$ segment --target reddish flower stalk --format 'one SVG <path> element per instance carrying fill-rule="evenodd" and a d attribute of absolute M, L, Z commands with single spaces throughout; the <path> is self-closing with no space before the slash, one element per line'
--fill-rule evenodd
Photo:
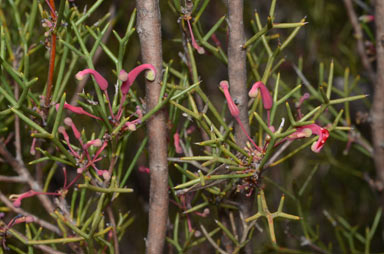
<path fill-rule="evenodd" d="M 272 97 L 270 93 L 266 87 L 263 82 L 259 81 L 257 82 L 255 82 L 250 90 L 248 95 L 253 98 L 254 98 L 258 95 L 258 91 L 260 90 L 264 108 L 265 109 L 267 110 L 268 126 L 270 126 L 270 109 L 272 108 L 273 102 Z"/>
<path fill-rule="evenodd" d="M 234 102 L 230 94 L 229 89 L 228 82 L 226 81 L 221 81 L 220 84 L 220 86 L 223 90 L 225 97 L 227 101 L 229 110 L 231 114 L 235 119 L 238 123 L 242 130 L 246 135 L 248 139 L 259 152 L 263 151 L 262 150 L 259 146 L 257 146 L 255 142 L 251 139 L 244 126 L 240 119 L 240 113 L 238 108 Z"/>
<path fill-rule="evenodd" d="M 154 66 L 150 64 L 143 64 L 138 66 L 132 70 L 128 73 L 124 70 L 121 70 L 119 75 L 119 79 L 123 81 L 121 88 L 122 96 L 117 116 L 118 121 L 121 117 L 122 113 L 122 108 L 125 100 L 130 88 L 139 74 L 145 70 L 149 70 L 146 74 L 146 79 L 150 81 L 154 80 L 156 76 L 156 70 Z"/>
<path fill-rule="evenodd" d="M 61 125 L 58 129 L 59 133 L 61 133 L 63 135 L 64 139 L 66 142 L 71 154 L 75 157 L 78 158 L 80 158 L 79 154 L 75 151 L 73 149 L 70 143 L 68 134 L 67 133 L 64 127 L 62 126 Z"/>
<path fill-rule="evenodd" d="M 81 135 L 79 131 L 73 122 L 71 118 L 68 117 L 64 119 L 64 123 L 68 126 L 70 126 L 76 139 L 78 140 L 80 144 L 83 144 L 81 137 Z"/>
<path fill-rule="evenodd" d="M 300 120 L 303 116 L 302 112 L 301 111 L 301 107 L 305 100 L 307 100 L 310 96 L 310 94 L 308 93 L 304 93 L 299 100 L 300 101 L 296 104 L 296 108 L 298 112 L 298 117 Z"/>
<path fill-rule="evenodd" d="M 106 79 L 98 72 L 92 69 L 84 69 L 84 70 L 77 73 L 76 75 L 76 79 L 81 80 L 82 80 L 85 75 L 89 74 L 93 76 L 96 82 L 100 88 L 104 93 L 106 97 L 108 104 L 110 112 L 112 119 L 115 119 L 112 108 L 108 93 L 107 88 L 108 90 L 108 83 Z M 99 103 L 104 103 L 102 102 L 101 102 Z"/>
<path fill-rule="evenodd" d="M 191 37 L 192 45 L 197 51 L 200 54 L 204 54 L 205 52 L 204 48 L 198 45 L 194 37 L 193 31 L 190 23 L 190 18 L 186 18 L 186 20 L 190 33 Z"/>
<path fill-rule="evenodd" d="M 221 48 L 221 43 L 219 39 L 217 37 L 215 33 L 214 32 L 211 36 L 211 38 L 217 47 Z"/>

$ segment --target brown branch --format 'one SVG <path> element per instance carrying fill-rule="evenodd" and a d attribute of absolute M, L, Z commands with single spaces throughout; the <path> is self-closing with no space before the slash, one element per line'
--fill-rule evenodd
<path fill-rule="evenodd" d="M 238 107 L 240 112 L 240 120 L 244 125 L 245 129 L 249 134 L 250 130 L 248 120 L 248 107 L 247 84 L 246 61 L 246 51 L 241 47 L 245 42 L 243 19 L 243 0 L 232 0 L 228 2 L 228 19 L 229 33 L 228 56 L 228 72 L 231 95 Z M 241 147 L 245 146 L 247 141 L 247 137 L 236 122 L 235 127 L 235 136 L 237 144 Z"/>
<path fill-rule="evenodd" d="M 376 82 L 375 87 L 374 99 L 371 111 L 372 115 L 372 128 L 374 151 L 374 158 L 376 169 L 377 175 L 382 183 L 384 184 L 384 101 L 382 97 L 384 93 L 384 2 L 380 0 L 376 0 L 375 3 L 375 12 L 376 34 L 376 41 L 377 63 L 377 78 Z"/>
<path fill-rule="evenodd" d="M 15 172 L 21 177 L 26 180 L 26 181 L 29 185 L 31 189 L 41 192 L 42 190 L 40 186 L 32 177 L 27 168 L 25 168 L 24 164 L 13 157 L 13 156 L 6 148 L 3 142 L 1 140 L 0 143 L 0 154 L 4 159 L 7 163 L 8 162 Z M 47 211 L 49 213 L 53 212 L 54 208 L 52 204 L 52 203 L 47 196 L 43 195 L 39 195 L 37 196 L 44 207 Z"/>
<path fill-rule="evenodd" d="M 147 131 L 149 139 L 149 152 L 150 184 L 149 219 L 148 232 L 146 246 L 146 254 L 163 253 L 164 242 L 166 234 L 166 227 L 168 215 L 168 168 L 167 155 L 166 126 L 165 111 L 160 111 L 148 120 Z M 137 14 L 137 31 L 139 36 L 143 63 L 150 63 L 157 69 L 156 79 L 152 82 L 146 80 L 146 103 L 148 111 L 158 104 L 161 89 L 162 57 L 161 25 L 160 10 L 158 0 L 136 0 Z"/>
<path fill-rule="evenodd" d="M 245 38 L 243 18 L 243 7 L 244 5 L 243 0 L 228 0 L 228 24 L 229 28 L 228 57 L 228 72 L 231 96 L 239 108 L 240 116 L 240 120 L 243 125 L 246 132 L 250 133 L 248 110 L 247 78 L 246 67 L 246 52 L 242 47 L 245 42 Z M 241 147 L 245 147 L 248 139 L 246 133 L 244 133 L 238 122 L 235 122 L 235 135 L 236 143 Z M 252 200 L 243 196 L 239 196 L 238 200 L 240 205 L 241 212 L 247 217 L 251 215 L 252 207 Z M 245 251 L 247 254 L 252 253 L 252 248 L 251 244 L 245 245 Z M 241 228 L 240 223 L 238 220 L 238 227 Z M 246 232 L 243 231 L 240 233 L 244 234 Z"/>
<path fill-rule="evenodd" d="M 375 73 L 373 68 L 366 53 L 363 38 L 363 34 L 362 29 L 359 23 L 358 18 L 354 10 L 352 0 L 344 0 L 344 2 L 350 21 L 353 28 L 354 29 L 355 37 L 357 41 L 357 51 L 361 59 L 364 68 L 367 72 L 368 77 L 370 81 L 371 81 L 373 85 L 375 82 Z"/>
<path fill-rule="evenodd" d="M 113 237 L 114 247 L 114 252 L 115 254 L 119 254 L 120 253 L 119 249 L 119 245 L 117 233 L 116 221 L 115 220 L 111 206 L 108 206 L 107 208 L 107 212 L 111 226 L 112 226 Z"/>
<path fill-rule="evenodd" d="M 45 107 L 48 108 L 50 104 L 52 91 L 53 84 L 53 80 L 56 51 L 56 40 L 57 36 L 56 33 L 55 28 L 54 28 L 51 33 L 50 50 L 49 69 L 48 73 L 47 88 L 45 97 L 44 102 Z M 56 15 L 55 10 L 56 12 L 54 0 L 49 0 L 49 4 L 47 1 L 47 3 L 50 8 L 51 16 L 52 20 L 56 28 Z"/>
<path fill-rule="evenodd" d="M 26 179 L 22 177 L 18 176 L 6 176 L 0 175 L 0 182 L 6 182 L 21 183 L 26 182 Z"/>

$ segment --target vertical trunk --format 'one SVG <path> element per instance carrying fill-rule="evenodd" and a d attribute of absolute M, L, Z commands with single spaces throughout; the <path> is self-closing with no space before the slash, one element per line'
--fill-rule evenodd
<path fill-rule="evenodd" d="M 245 37 L 243 19 L 243 0 L 228 0 L 229 37 L 228 54 L 228 72 L 231 96 L 239 109 L 240 115 L 240 119 L 244 126 L 246 131 L 250 134 L 250 130 L 248 116 L 248 101 L 247 84 L 246 61 L 246 52 L 243 48 L 245 41 Z M 243 214 L 245 218 L 249 217 L 251 215 L 252 205 L 252 199 L 245 197 L 241 195 L 238 200 L 240 204 L 240 210 Z M 245 147 L 248 138 L 237 123 L 235 126 L 235 137 L 237 144 L 241 147 Z M 245 252 L 248 254 L 252 253 L 252 247 L 249 243 L 245 248 Z M 243 224 L 238 221 L 239 226 Z"/>
<path fill-rule="evenodd" d="M 384 183 L 384 102 L 383 98 L 384 92 L 384 1 L 380 0 L 376 0 L 375 7 L 376 38 L 377 62 L 377 69 L 375 89 L 373 106 L 372 107 L 372 129 L 374 149 L 374 157 L 377 175 L 383 185 Z"/>
<path fill-rule="evenodd" d="M 146 246 L 147 247 L 146 254 L 163 253 L 164 242 L 166 234 L 166 226 L 168 214 L 168 174 L 167 155 L 166 128 L 165 115 L 163 111 L 160 111 L 148 120 L 147 128 L 149 140 L 149 156 L 150 178 L 149 224 Z M 156 79 L 152 82 L 146 80 L 146 96 L 147 112 L 158 104 L 161 89 L 162 57 L 161 24 L 159 4 L 158 0 L 136 0 L 137 12 L 137 31 L 139 35 L 141 47 L 141 51 L 143 63 L 150 63 L 157 69 Z"/>
<path fill-rule="evenodd" d="M 240 119 L 248 133 L 250 132 L 248 121 L 248 102 L 246 82 L 247 82 L 246 67 L 246 53 L 242 46 L 245 42 L 243 19 L 243 0 L 228 0 L 228 7 L 229 31 L 228 60 L 228 70 L 230 89 L 231 95 L 238 107 L 240 112 Z M 240 126 L 235 125 L 235 133 L 236 141 L 239 146 L 244 147 L 246 143 L 247 139 L 246 135 L 241 130 Z"/>

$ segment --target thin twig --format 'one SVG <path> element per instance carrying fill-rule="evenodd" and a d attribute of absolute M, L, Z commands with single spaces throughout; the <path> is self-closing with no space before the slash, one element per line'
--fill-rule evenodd
<path fill-rule="evenodd" d="M 112 227 L 113 238 L 114 244 L 114 252 L 115 254 L 119 254 L 120 253 L 119 248 L 119 243 L 117 235 L 117 231 L 115 219 L 113 213 L 111 206 L 108 206 L 107 209 L 107 211 L 110 223 Z"/>
<path fill-rule="evenodd" d="M 27 168 L 26 169 L 23 163 L 24 162 L 20 162 L 14 158 L 12 154 L 7 150 L 3 142 L 1 140 L 0 143 L 0 154 L 5 160 L 5 161 L 9 163 L 14 170 L 20 177 L 24 178 L 29 185 L 31 189 L 36 190 L 34 191 L 42 192 L 42 188 L 41 187 L 33 178 L 29 172 Z M 54 209 L 52 203 L 47 196 L 43 195 L 39 195 L 37 196 L 48 213 L 51 213 Z"/>
<path fill-rule="evenodd" d="M 200 225 L 200 227 L 202 231 L 202 232 L 209 242 L 215 249 L 217 251 L 222 254 L 228 254 L 228 253 L 220 248 L 212 238 L 211 238 L 206 230 L 203 225 Z"/>
<path fill-rule="evenodd" d="M 146 246 L 146 254 L 163 253 L 163 250 L 166 234 L 168 214 L 168 175 L 166 118 L 165 113 L 162 109 L 149 119 L 147 126 L 147 132 L 149 139 L 149 153 L 150 181 L 149 216 L 148 232 Z M 162 50 L 161 27 L 160 9 L 158 0 L 136 0 L 137 12 L 137 31 L 139 36 L 143 63 L 148 63 L 153 65 L 157 71 L 156 76 L 154 81 L 146 80 L 146 103 L 148 111 L 155 107 L 158 104 L 161 90 L 162 70 Z"/>
<path fill-rule="evenodd" d="M 26 182 L 26 179 L 24 177 L 18 176 L 6 176 L 0 175 L 0 182 L 8 182 L 19 183 Z"/>
<path fill-rule="evenodd" d="M 374 84 L 376 79 L 375 76 L 376 76 L 372 66 L 366 53 L 364 43 L 364 39 L 362 29 L 359 23 L 358 18 L 354 9 L 353 5 L 352 0 L 344 0 L 344 2 L 349 18 L 354 30 L 356 41 L 357 39 L 357 51 L 361 59 L 364 68 L 367 72 L 369 78 L 372 84 Z M 375 2 L 379 2 L 381 1 L 377 1 Z M 374 17 L 377 18 L 377 16 Z"/>
<path fill-rule="evenodd" d="M 268 168 L 271 164 L 275 162 L 280 155 L 284 152 L 293 141 L 294 140 L 290 140 L 286 141 L 276 152 L 275 151 L 273 155 L 268 161 L 264 167 L 264 169 Z"/>
<path fill-rule="evenodd" d="M 384 90 L 384 26 L 384 2 L 379 0 L 375 1 L 375 11 L 376 33 L 376 41 L 377 63 L 377 73 L 378 73 L 375 87 L 374 100 L 372 107 L 372 129 L 373 135 L 374 155 L 373 157 L 375 161 L 376 171 L 379 178 L 384 185 L 384 116 L 384 102 L 383 98 Z"/>

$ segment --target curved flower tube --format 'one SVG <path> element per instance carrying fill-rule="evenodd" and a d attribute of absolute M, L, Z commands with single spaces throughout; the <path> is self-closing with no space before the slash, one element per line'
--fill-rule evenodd
<path fill-rule="evenodd" d="M 107 90 L 108 86 L 108 82 L 107 81 L 100 73 L 95 70 L 91 69 L 85 69 L 81 71 L 79 71 L 76 75 L 76 79 L 81 80 L 83 79 L 85 75 L 89 74 L 93 76 L 96 82 L 100 88 L 104 93 L 108 102 L 108 104 L 111 116 L 113 119 L 115 118 L 113 112 L 112 108 L 108 94 Z"/>
<path fill-rule="evenodd" d="M 121 70 L 119 74 L 119 79 L 123 81 L 121 88 L 122 96 L 117 116 L 118 121 L 121 117 L 122 113 L 122 108 L 126 97 L 128 93 L 130 88 L 139 74 L 145 70 L 149 70 L 146 74 L 146 79 L 152 81 L 155 79 L 156 75 L 156 70 L 154 66 L 150 64 L 143 64 L 136 67 L 128 73 L 124 70 Z"/>
<path fill-rule="evenodd" d="M 106 79 L 98 72 L 92 69 L 85 69 L 81 71 L 79 71 L 76 75 L 76 79 L 81 80 L 83 79 L 85 75 L 90 74 L 94 77 L 96 82 L 99 86 L 102 91 L 103 91 L 107 90 L 108 86 L 108 83 Z"/>
<path fill-rule="evenodd" d="M 223 89 L 224 95 L 227 101 L 229 110 L 231 114 L 235 119 L 238 123 L 244 134 L 246 134 L 246 135 L 248 139 L 259 152 L 263 151 L 262 150 L 259 146 L 257 146 L 255 142 L 251 139 L 244 126 L 240 119 L 240 113 L 238 108 L 234 102 L 230 94 L 229 89 L 228 81 L 224 81 L 226 80 L 220 82 L 220 87 Z"/>
<path fill-rule="evenodd" d="M 255 98 L 258 94 L 258 90 L 260 90 L 263 104 L 265 110 L 266 109 L 267 110 L 268 124 L 269 127 L 270 125 L 270 109 L 271 109 L 273 104 L 273 100 L 271 95 L 269 91 L 266 87 L 263 82 L 259 81 L 254 83 L 248 94 L 250 97 Z"/>
<path fill-rule="evenodd" d="M 101 118 L 91 114 L 85 111 L 83 108 L 79 107 L 73 106 L 67 103 L 64 103 L 64 108 L 69 110 L 76 114 L 86 115 L 92 118 L 99 120 L 101 120 Z M 61 104 L 56 104 L 56 110 L 58 110 L 60 105 Z"/>
<path fill-rule="evenodd" d="M 317 141 L 312 144 L 311 149 L 312 151 L 317 153 L 320 152 L 329 136 L 329 132 L 327 129 L 323 128 L 316 124 L 308 124 L 310 125 L 306 125 L 295 128 L 297 129 L 295 133 L 291 134 L 288 138 L 292 140 L 295 139 L 302 138 L 311 136 L 313 134 L 318 136 L 319 137 Z"/>

